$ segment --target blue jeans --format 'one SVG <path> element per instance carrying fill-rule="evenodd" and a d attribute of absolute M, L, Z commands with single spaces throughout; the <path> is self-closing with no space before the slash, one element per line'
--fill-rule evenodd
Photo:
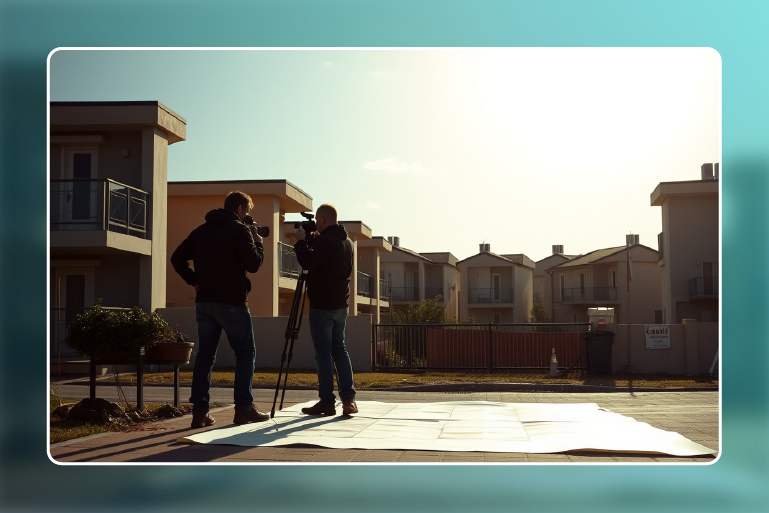
<path fill-rule="evenodd" d="M 251 315 L 248 307 L 212 302 L 199 302 L 196 306 L 196 318 L 198 325 L 199 346 L 194 365 L 190 399 L 194 414 L 206 414 L 209 409 L 211 375 L 222 330 L 224 331 L 236 358 L 234 385 L 234 397 L 235 409 L 239 411 L 250 411 L 253 401 L 252 386 L 255 358 L 255 343 Z"/>
<path fill-rule="evenodd" d="M 324 310 L 309 308 L 309 319 L 310 329 L 316 356 L 315 355 L 319 384 L 319 397 L 322 405 L 334 407 L 336 398 L 333 392 L 334 387 L 333 376 L 335 363 L 338 376 L 339 394 L 341 398 L 354 398 L 356 393 L 353 382 L 353 374 L 351 362 L 344 343 L 346 322 L 348 313 L 348 308 L 336 310 Z"/>

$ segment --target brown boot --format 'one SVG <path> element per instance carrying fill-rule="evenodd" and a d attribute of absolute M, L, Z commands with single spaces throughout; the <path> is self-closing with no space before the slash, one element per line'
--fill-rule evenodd
<path fill-rule="evenodd" d="M 202 415 L 193 414 L 191 425 L 192 429 L 207 427 L 213 425 L 216 420 L 207 413 Z"/>
<path fill-rule="evenodd" d="M 270 419 L 270 415 L 266 413 L 261 412 L 252 404 L 252 408 L 245 412 L 240 411 L 236 410 L 235 413 L 233 423 L 239 425 L 255 422 L 262 422 L 266 421 Z"/>
<path fill-rule="evenodd" d="M 302 413 L 309 415 L 321 415 L 332 416 L 336 414 L 334 406 L 324 406 L 320 401 L 311 407 L 303 408 L 301 409 Z"/>
<path fill-rule="evenodd" d="M 350 398 L 342 398 L 343 408 L 343 415 L 350 415 L 358 412 L 357 404 L 353 396 Z"/>

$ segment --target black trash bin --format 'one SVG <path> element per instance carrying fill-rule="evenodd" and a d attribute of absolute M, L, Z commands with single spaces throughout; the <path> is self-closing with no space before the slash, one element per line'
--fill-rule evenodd
<path fill-rule="evenodd" d="M 612 374 L 612 346 L 614 342 L 614 332 L 608 331 L 591 331 L 587 333 L 587 350 L 588 368 L 590 373 L 599 374 Z"/>

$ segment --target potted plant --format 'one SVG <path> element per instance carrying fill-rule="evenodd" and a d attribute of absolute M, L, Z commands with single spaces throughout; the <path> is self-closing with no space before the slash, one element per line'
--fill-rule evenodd
<path fill-rule="evenodd" d="M 147 350 L 160 341 L 173 337 L 173 332 L 167 322 L 157 313 L 148 313 L 136 306 L 129 310 L 103 308 L 99 298 L 92 308 L 79 315 L 68 325 L 65 344 L 79 353 L 95 359 L 125 362 L 135 360 L 142 347 Z"/>
<path fill-rule="evenodd" d="M 146 356 L 145 360 L 149 362 L 165 362 L 188 363 L 194 347 L 194 343 L 183 333 L 178 330 L 178 326 L 171 327 L 171 335 L 159 341 L 146 351 Z"/>

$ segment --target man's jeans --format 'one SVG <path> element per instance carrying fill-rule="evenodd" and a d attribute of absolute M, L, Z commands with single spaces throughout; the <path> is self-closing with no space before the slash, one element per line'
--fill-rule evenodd
<path fill-rule="evenodd" d="M 252 386 L 255 358 L 255 345 L 251 315 L 248 307 L 212 302 L 199 302 L 196 306 L 196 318 L 198 325 L 199 346 L 194 365 L 190 400 L 194 414 L 206 414 L 209 409 L 211 373 L 215 362 L 217 349 L 222 329 L 224 331 L 236 357 L 234 388 L 234 397 L 235 409 L 241 411 L 250 411 L 253 401 Z"/>
<path fill-rule="evenodd" d="M 316 356 L 316 362 L 319 384 L 319 396 L 321 404 L 332 407 L 335 405 L 334 385 L 333 381 L 334 363 L 336 366 L 339 383 L 339 395 L 343 398 L 354 398 L 356 393 L 353 382 L 353 372 L 349 356 L 344 343 L 346 322 L 348 313 L 348 308 L 336 310 L 324 310 L 309 308 L 309 323 Z"/>

